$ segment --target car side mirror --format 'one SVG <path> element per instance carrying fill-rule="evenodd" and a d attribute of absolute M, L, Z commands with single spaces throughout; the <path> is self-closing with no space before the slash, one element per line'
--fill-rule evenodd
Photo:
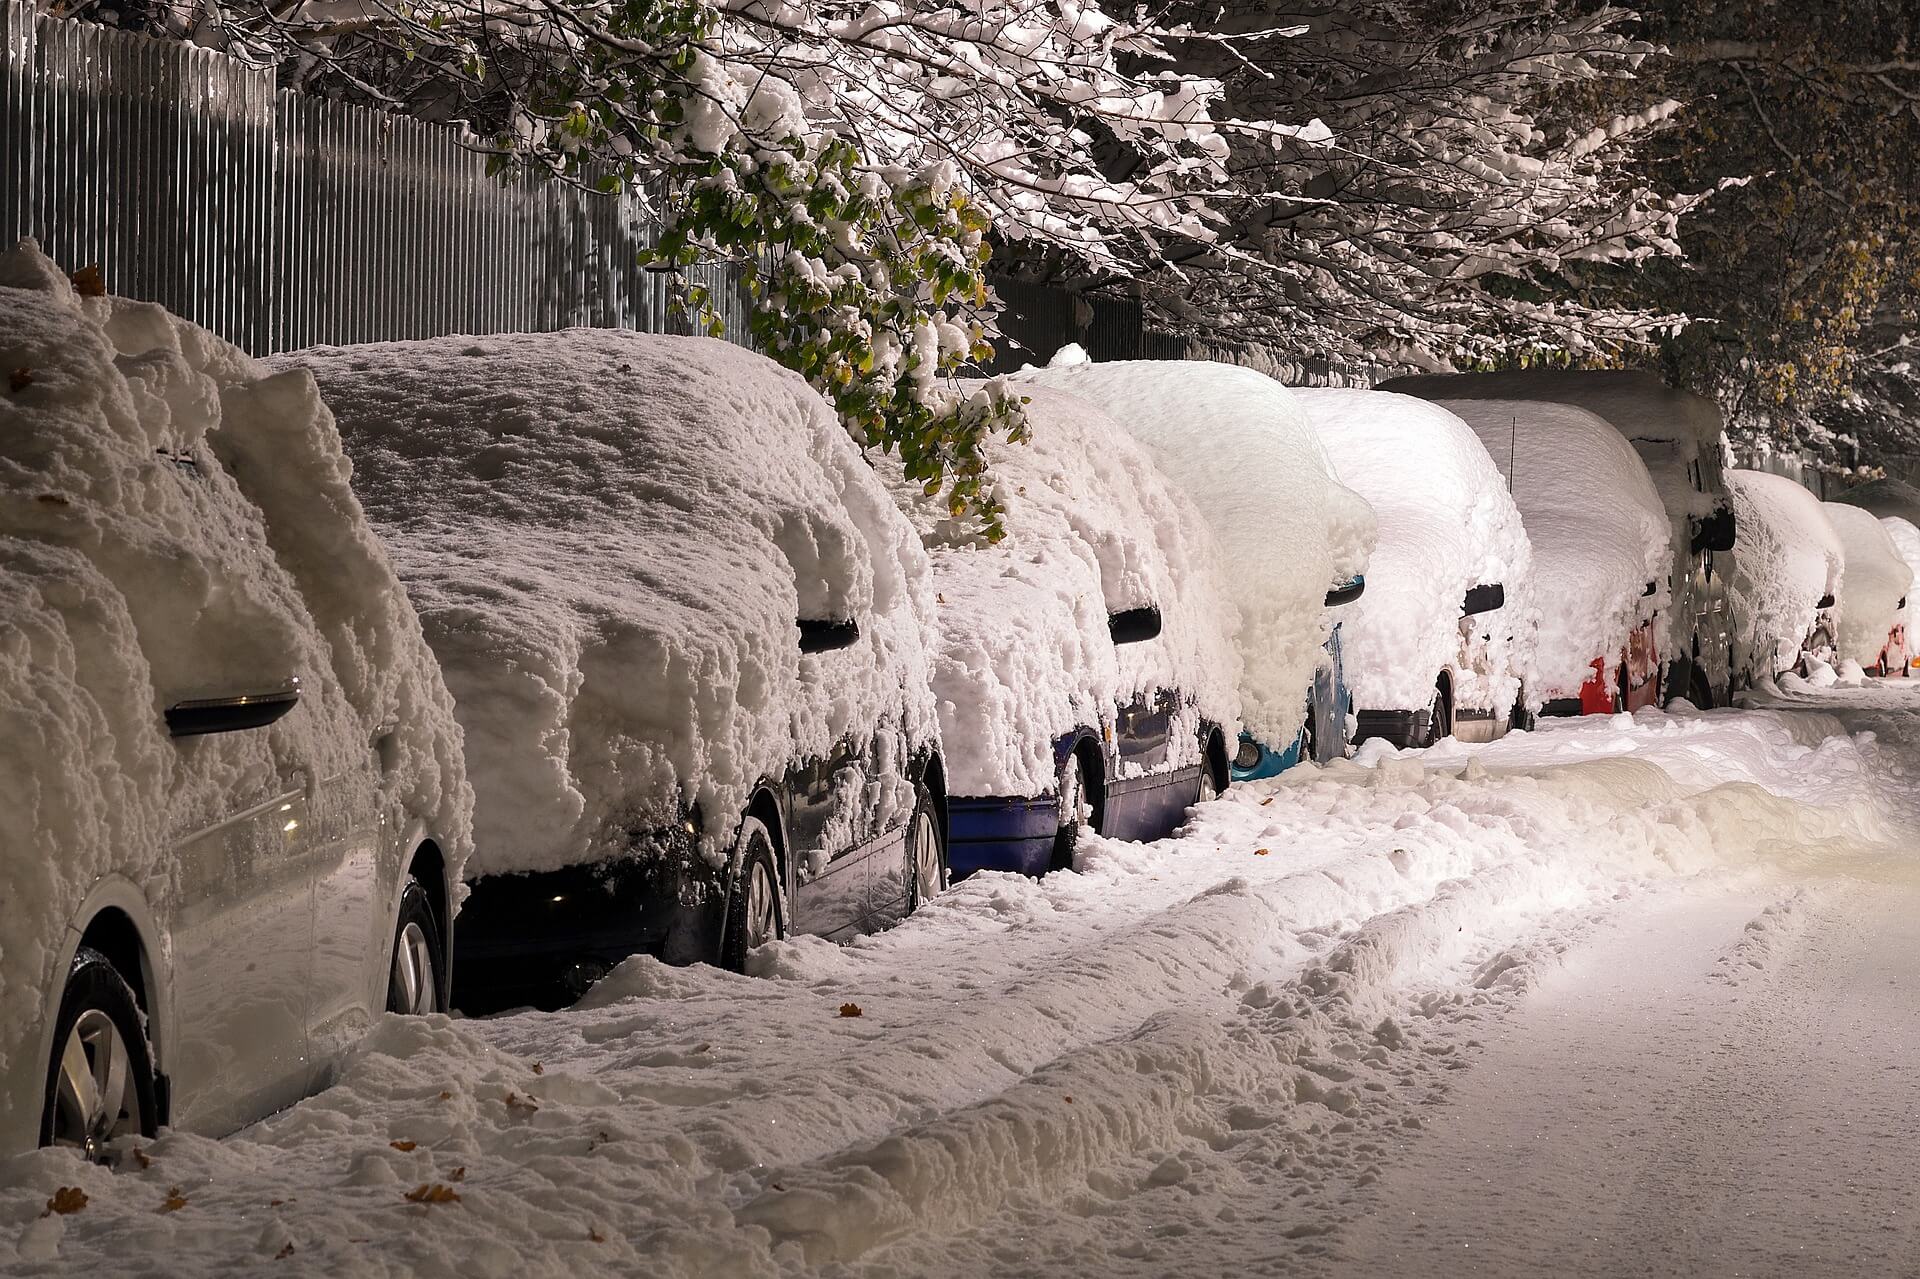
<path fill-rule="evenodd" d="M 1365 589 L 1365 580 L 1363 574 L 1334 587 L 1327 592 L 1323 605 L 1328 608 L 1340 607 L 1361 598 Z"/>
<path fill-rule="evenodd" d="M 1649 598 L 1653 596 L 1657 593 L 1657 581 L 1650 581 L 1646 583 L 1642 593 L 1642 598 Z"/>
<path fill-rule="evenodd" d="M 1505 605 L 1504 585 L 1500 583 L 1476 585 L 1467 591 L 1463 599 L 1462 612 L 1463 616 L 1472 616 L 1500 609 Z"/>
<path fill-rule="evenodd" d="M 283 689 L 265 693 L 183 701 L 165 709 L 164 716 L 170 736 L 185 737 L 244 730 L 271 725 L 292 710 L 300 699 L 300 685 L 296 677 Z"/>
<path fill-rule="evenodd" d="M 804 654 L 815 654 L 847 648 L 857 642 L 860 632 L 855 620 L 835 620 L 802 618 L 797 621 L 800 651 Z"/>
<path fill-rule="evenodd" d="M 1816 605 L 1816 609 L 1825 609 L 1833 607 L 1835 600 L 1835 596 L 1831 593 L 1827 593 L 1820 598 Z"/>
<path fill-rule="evenodd" d="M 1704 551 L 1723 552 L 1732 551 L 1736 541 L 1736 518 L 1732 507 L 1718 507 L 1710 516 L 1695 523 L 1692 541 L 1692 549 L 1695 554 Z"/>
<path fill-rule="evenodd" d="M 1146 641 L 1156 638 L 1161 634 L 1163 622 L 1160 610 L 1152 605 L 1115 612 L 1109 615 L 1109 629 L 1112 642 L 1116 645 L 1121 645 Z"/>

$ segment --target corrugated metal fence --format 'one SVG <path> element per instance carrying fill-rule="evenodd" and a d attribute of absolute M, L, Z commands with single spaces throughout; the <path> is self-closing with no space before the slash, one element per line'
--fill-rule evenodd
<path fill-rule="evenodd" d="M 555 181 L 491 179 L 473 137 L 458 130 L 277 89 L 275 74 L 217 52 L 48 16 L 22 0 L 0 0 L 5 65 L 0 70 L 0 244 L 31 234 L 68 269 L 98 263 L 112 292 L 163 304 L 255 354 L 314 345 L 589 325 L 669 332 L 685 329 L 671 309 L 671 279 L 639 268 L 636 255 L 657 231 L 634 197 L 595 195 Z M 730 338 L 746 340 L 746 306 L 735 271 L 719 264 L 694 269 L 722 308 Z"/>

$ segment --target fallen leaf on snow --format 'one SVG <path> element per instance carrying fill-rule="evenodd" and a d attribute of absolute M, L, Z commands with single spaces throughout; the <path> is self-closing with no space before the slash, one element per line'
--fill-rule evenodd
<path fill-rule="evenodd" d="M 295 1247 L 293 1242 L 289 1241 L 284 1246 L 275 1256 L 275 1260 L 285 1259 L 293 1255 L 295 1251 Z"/>
<path fill-rule="evenodd" d="M 533 1073 L 537 1076 L 544 1074 L 543 1064 L 536 1062 L 531 1067 Z"/>
<path fill-rule="evenodd" d="M 33 383 L 33 376 L 31 367 L 23 366 L 12 371 L 9 376 L 9 392 L 16 393 L 25 389 Z"/>
<path fill-rule="evenodd" d="M 450 1175 L 449 1180 L 455 1182 L 463 1182 L 466 1175 L 466 1169 L 464 1165 L 456 1167 Z"/>
<path fill-rule="evenodd" d="M 1274 796 L 1269 796 L 1261 800 L 1261 806 L 1268 806 L 1274 802 Z"/>
<path fill-rule="evenodd" d="M 444 1101 L 452 1100 L 453 1094 L 449 1091 L 443 1090 L 439 1095 L 439 1100 Z"/>
<path fill-rule="evenodd" d="M 150 1168 L 153 1162 L 152 1158 L 139 1145 L 132 1148 L 132 1157 L 142 1170 Z"/>
<path fill-rule="evenodd" d="M 85 1208 L 89 1201 L 85 1192 L 78 1187 L 61 1186 L 57 1189 L 47 1203 L 43 1216 L 56 1214 L 65 1215 L 77 1212 Z"/>
<path fill-rule="evenodd" d="M 72 273 L 70 278 L 75 289 L 83 297 L 104 297 L 107 292 L 103 273 L 98 263 L 85 266 Z"/>
<path fill-rule="evenodd" d="M 1254 855 L 1259 856 L 1263 856 L 1270 855 L 1270 849 L 1263 847 L 1254 850 Z"/>
<path fill-rule="evenodd" d="M 171 1213 L 187 1206 L 188 1200 L 181 1195 L 180 1187 L 175 1186 L 170 1188 L 166 1198 L 158 1211 L 164 1213 Z"/>
<path fill-rule="evenodd" d="M 56 494 L 39 494 L 36 499 L 40 504 L 65 507 L 71 504 L 66 497 Z"/>
<path fill-rule="evenodd" d="M 407 1201 L 418 1204 L 443 1204 L 461 1201 L 461 1195 L 449 1186 L 439 1183 L 423 1183 L 411 1191 L 405 1193 L 404 1197 Z"/>
<path fill-rule="evenodd" d="M 414 1151 L 417 1147 L 417 1143 L 410 1140 L 392 1140 L 389 1145 L 394 1149 L 404 1153 Z"/>
<path fill-rule="evenodd" d="M 838 1012 L 839 1016 L 845 1018 L 859 1017 L 863 1015 L 863 1011 L 857 1003 L 848 1002 L 841 1005 Z"/>
<path fill-rule="evenodd" d="M 605 1237 L 595 1228 L 590 1228 L 589 1235 L 590 1241 L 596 1243 L 605 1243 Z"/>
<path fill-rule="evenodd" d="M 521 1097 L 516 1093 L 510 1092 L 505 1099 L 505 1103 L 509 1109 L 526 1111 L 530 1113 L 539 1110 L 538 1104 L 530 1098 Z"/>

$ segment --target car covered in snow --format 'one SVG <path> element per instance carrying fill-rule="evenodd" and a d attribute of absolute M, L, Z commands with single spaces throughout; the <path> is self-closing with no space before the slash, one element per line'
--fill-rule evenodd
<path fill-rule="evenodd" d="M 1835 645 L 1839 663 L 1856 663 L 1865 670 L 1882 674 L 1906 664 L 1905 640 L 1900 628 L 1914 574 L 1878 516 L 1867 510 L 1847 503 L 1825 502 L 1825 512 L 1841 542 L 1845 562 L 1837 595 L 1837 627 Z"/>
<path fill-rule="evenodd" d="M 1125 361 L 1092 364 L 1070 347 L 1048 368 L 1022 370 L 1014 382 L 1054 387 L 1095 403 L 1144 447 L 1155 463 L 1197 508 L 1223 551 L 1229 597 L 1238 606 L 1243 729 L 1231 771 L 1236 781 L 1269 776 L 1300 758 L 1332 759 L 1346 752 L 1349 713 L 1337 664 L 1336 609 L 1361 596 L 1376 524 L 1365 500 L 1341 483 L 1296 397 L 1286 386 L 1253 369 L 1201 361 Z"/>
<path fill-rule="evenodd" d="M 1808 655 L 1825 663 L 1833 657 L 1835 605 L 1844 567 L 1844 547 L 1819 498 L 1791 478 L 1738 468 L 1726 473 L 1742 537 L 1730 581 L 1735 622 L 1734 659 L 1738 681 L 1747 685 L 1775 677 L 1802 665 Z"/>
<path fill-rule="evenodd" d="M 1431 744 L 1451 735 L 1467 741 L 1489 741 L 1507 731 L 1520 694 L 1521 646 L 1532 640 L 1534 624 L 1525 605 L 1532 555 L 1521 518 L 1504 478 L 1471 428 L 1444 408 L 1414 397 L 1373 390 L 1295 390 L 1342 480 L 1370 502 L 1378 521 L 1378 540 L 1369 562 L 1365 595 L 1346 610 L 1341 626 L 1346 675 L 1355 708 L 1358 741 L 1381 737 L 1398 747 Z"/>
<path fill-rule="evenodd" d="M 713 339 L 582 330 L 311 349 L 281 359 L 312 370 L 340 424 L 364 503 L 388 543 L 454 696 L 476 792 L 475 843 L 456 957 L 455 1003 L 467 1010 L 567 1000 L 633 953 L 742 968 L 756 946 L 797 931 L 838 939 L 883 927 L 944 886 L 944 777 L 924 639 L 933 600 L 921 543 L 827 404 L 798 377 L 759 355 Z"/>
<path fill-rule="evenodd" d="M 1668 517 L 1673 562 L 1664 575 L 1671 598 L 1652 637 L 1664 663 L 1661 683 L 1667 698 L 1686 697 L 1699 706 L 1724 705 L 1729 700 L 1733 676 L 1730 644 L 1734 625 L 1727 593 L 1738 522 L 1723 470 L 1723 421 L 1718 405 L 1709 397 L 1671 387 L 1647 370 L 1533 370 L 1453 375 L 1425 375 L 1389 380 L 1381 388 L 1436 399 L 1540 400 L 1581 407 L 1606 420 L 1625 437 L 1642 460 Z"/>
<path fill-rule="evenodd" d="M 0 407 L 0 727 L 0 1072 L 0 1150 L 56 1144 L 108 1159 L 162 1125 L 213 1135 L 239 1128 L 313 1091 L 382 1013 L 444 1010 L 455 890 L 470 844 L 471 801 L 450 697 L 392 568 L 353 495 L 339 441 L 307 375 L 274 374 L 224 342 L 152 305 L 80 294 L 30 241 L 0 257 L 0 362 L 11 373 Z"/>
<path fill-rule="evenodd" d="M 1607 713 L 1658 704 L 1661 674 L 1656 625 L 1668 603 L 1669 525 L 1666 511 L 1639 455 L 1609 423 L 1585 409 L 1544 400 L 1435 400 L 1471 426 L 1508 482 L 1532 548 L 1532 604 L 1539 619 L 1524 678 L 1527 704 L 1548 715 Z"/>
<path fill-rule="evenodd" d="M 1880 674 L 1890 674 L 1897 670 L 1903 676 L 1911 676 L 1913 667 L 1920 664 L 1920 646 L 1916 646 L 1912 610 L 1913 593 L 1912 589 L 1901 599 L 1889 640 L 1888 648 L 1880 664 Z M 1900 516 L 1881 516 L 1880 521 L 1909 570 L 1920 575 L 1920 527 Z"/>
<path fill-rule="evenodd" d="M 1082 823 L 1102 835 L 1150 842 L 1170 833 L 1193 803 L 1225 790 L 1238 715 L 1237 611 L 1224 595 L 1217 547 L 1189 502 L 1162 478 L 1142 448 L 1092 404 L 1046 387 L 1022 388 L 1032 434 L 1024 443 L 991 437 L 983 447 L 994 496 L 1004 511 L 1005 537 L 989 545 L 888 458 L 878 464 L 929 550 L 936 595 L 932 679 L 948 754 L 949 861 L 956 876 L 987 869 L 1037 874 L 1069 864 Z"/>

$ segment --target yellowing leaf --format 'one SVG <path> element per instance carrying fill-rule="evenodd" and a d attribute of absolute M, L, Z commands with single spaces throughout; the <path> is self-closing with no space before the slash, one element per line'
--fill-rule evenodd
<path fill-rule="evenodd" d="M 58 1214 L 67 1215 L 78 1212 L 86 1207 L 89 1201 L 84 1191 L 77 1187 L 62 1186 L 57 1189 L 47 1203 L 43 1216 Z"/>
<path fill-rule="evenodd" d="M 411 1191 L 406 1192 L 404 1197 L 407 1201 L 418 1204 L 432 1205 L 459 1202 L 461 1197 L 457 1191 L 441 1183 L 423 1183 Z"/>
<path fill-rule="evenodd" d="M 863 1011 L 857 1003 L 848 1002 L 841 1005 L 838 1011 L 838 1015 L 843 1018 L 855 1018 L 863 1015 Z"/>

